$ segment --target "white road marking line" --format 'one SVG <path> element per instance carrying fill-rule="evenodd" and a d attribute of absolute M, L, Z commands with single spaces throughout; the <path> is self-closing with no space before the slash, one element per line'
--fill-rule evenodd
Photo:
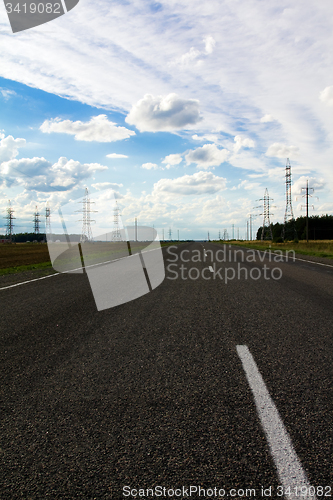
<path fill-rule="evenodd" d="M 301 498 L 310 498 L 308 491 L 310 484 L 294 449 L 289 434 L 285 428 L 277 409 L 270 395 L 254 360 L 247 346 L 245 345 L 237 345 L 236 348 L 244 369 L 249 385 L 254 396 L 255 402 L 261 423 L 264 430 L 277 471 L 280 482 L 284 489 L 290 488 L 290 495 L 285 495 L 288 500 L 299 500 L 301 487 L 307 487 L 307 494 Z M 313 495 L 310 497 L 314 500 L 317 498 Z"/>
<path fill-rule="evenodd" d="M 309 263 L 314 264 L 320 265 L 333 268 L 333 265 L 312 261 L 307 260 L 294 257 L 287 256 L 285 255 L 281 255 L 274 252 L 269 252 L 273 255 L 277 255 L 277 256 L 285 258 L 290 257 L 290 259 L 291 261 L 296 260 Z M 265 253 L 267 251 L 261 250 L 257 250 L 256 248 L 256 251 Z M 246 251 L 248 252 L 254 249 L 247 249 Z M 268 257 L 268 252 L 267 255 Z"/>
<path fill-rule="evenodd" d="M 33 279 L 28 281 L 18 283 L 4 287 L 0 288 L 0 290 L 1 290 L 12 288 L 21 285 L 29 283 L 40 280 L 52 277 L 56 275 L 60 275 L 62 273 L 55 273 L 47 276 L 42 277 Z"/>
<path fill-rule="evenodd" d="M 0 290 L 3 290 L 15 287 L 44 279 L 63 274 L 70 273 L 83 269 L 81 266 L 80 268 L 78 268 L 66 271 L 54 273 L 47 276 L 42 277 L 18 283 L 4 287 L 1 287 Z M 88 268 L 109 263 L 118 261 L 125 258 L 129 258 L 136 254 L 133 254 L 133 255 L 112 260 L 94 264 L 87 266 L 84 268 Z M 152 251 L 159 250 L 159 247 L 158 249 L 154 249 L 145 251 L 143 251 L 143 253 L 147 253 Z M 162 246 L 161 249 L 163 248 Z"/>

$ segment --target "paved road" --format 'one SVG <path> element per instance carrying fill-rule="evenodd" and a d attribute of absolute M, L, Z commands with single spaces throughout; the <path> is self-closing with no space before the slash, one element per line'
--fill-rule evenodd
<path fill-rule="evenodd" d="M 151 492 L 143 496 L 139 489 L 166 487 L 164 498 L 187 498 L 189 486 L 205 489 L 208 496 L 214 488 L 225 490 L 225 497 L 244 498 L 241 490 L 255 488 L 256 497 L 262 498 L 261 487 L 272 487 L 271 498 L 280 498 L 281 474 L 272 442 L 255 399 L 255 393 L 236 346 L 246 346 L 255 363 L 309 484 L 325 488 L 316 490 L 317 498 L 333 496 L 332 465 L 333 434 L 332 413 L 332 342 L 333 267 L 303 262 L 269 262 L 268 258 L 251 262 L 250 252 L 230 254 L 232 262 L 222 262 L 221 247 L 210 243 L 188 243 L 164 252 L 167 269 L 165 281 L 150 293 L 132 302 L 97 312 L 86 275 L 59 275 L 0 291 L 1 369 L 1 499 L 111 499 L 152 497 Z M 276 428 L 272 439 L 279 443 L 280 431 Z M 180 262 L 180 250 L 184 258 L 202 261 Z M 134 490 L 129 497 L 124 485 Z M 191 498 L 200 498 L 193 489 Z M 222 498 L 221 492 L 211 497 Z M 267 421 L 274 421 L 271 412 Z M 266 265 L 266 280 L 262 269 Z"/>

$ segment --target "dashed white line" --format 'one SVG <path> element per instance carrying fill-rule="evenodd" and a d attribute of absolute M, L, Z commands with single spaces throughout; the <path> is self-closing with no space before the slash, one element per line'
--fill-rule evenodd
<path fill-rule="evenodd" d="M 300 496 L 300 489 L 302 485 L 307 494 L 301 498 L 311 498 L 315 500 L 315 496 L 309 494 L 310 484 L 294 449 L 289 435 L 285 427 L 254 360 L 247 346 L 245 345 L 237 345 L 236 348 L 244 369 L 250 387 L 253 394 L 258 414 L 267 439 L 274 462 L 277 469 L 278 476 L 285 492 L 288 487 L 291 494 L 284 494 L 288 500 L 299 500 Z"/>

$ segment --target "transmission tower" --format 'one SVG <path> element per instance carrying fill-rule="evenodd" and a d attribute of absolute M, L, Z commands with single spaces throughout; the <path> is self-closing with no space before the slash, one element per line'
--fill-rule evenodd
<path fill-rule="evenodd" d="M 172 230 L 170 226 L 169 231 L 169 240 L 172 240 Z"/>
<path fill-rule="evenodd" d="M 40 233 L 40 214 L 39 214 L 37 205 L 36 205 L 33 222 L 34 224 L 34 233 L 35 235 L 39 235 Z"/>
<path fill-rule="evenodd" d="M 118 208 L 117 200 L 116 199 L 116 204 L 114 210 L 114 228 L 112 234 L 112 239 L 115 241 L 122 241 L 122 238 L 119 226 L 120 210 L 119 206 Z M 136 235 L 136 241 L 137 239 L 137 233 Z"/>
<path fill-rule="evenodd" d="M 293 239 L 297 239 L 297 234 L 295 225 L 295 221 L 293 212 L 291 194 L 291 165 L 288 157 L 285 172 L 286 186 L 286 206 L 284 219 L 284 223 L 282 231 L 282 239 L 284 240 L 286 236 L 286 227 L 289 221 L 291 224 L 291 231 L 289 231 L 289 234 L 292 234 Z"/>
<path fill-rule="evenodd" d="M 272 229 L 270 219 L 270 202 L 273 198 L 270 198 L 268 193 L 268 189 L 266 187 L 264 195 L 264 198 L 259 200 L 259 201 L 263 201 L 263 214 L 259 214 L 263 216 L 263 224 L 261 236 L 261 240 L 262 240 L 266 239 L 266 235 L 268 231 L 269 238 L 267 239 L 273 239 L 272 233 Z"/>
<path fill-rule="evenodd" d="M 218 239 L 221 240 L 221 232 L 219 229 L 219 234 Z"/>
<path fill-rule="evenodd" d="M 51 235 L 51 223 L 50 218 L 51 212 L 49 207 L 48 204 L 45 210 L 45 231 L 46 235 Z"/>
<path fill-rule="evenodd" d="M 82 202 L 83 206 L 82 210 L 78 210 L 77 212 L 83 212 L 83 218 L 79 221 L 83 223 L 82 226 L 82 230 L 80 240 L 81 243 L 88 241 L 93 241 L 91 226 L 91 222 L 96 222 L 90 218 L 90 214 L 95 211 L 90 208 L 92 202 L 91 202 L 89 197 L 88 188 L 85 188 L 85 194 Z"/>
<path fill-rule="evenodd" d="M 14 211 L 11 207 L 11 202 L 9 199 L 9 204 L 7 209 L 5 218 L 7 222 L 6 223 L 6 238 L 10 240 L 12 239 L 13 231 L 14 223 L 13 225 L 13 220 L 17 218 L 13 217 Z"/>

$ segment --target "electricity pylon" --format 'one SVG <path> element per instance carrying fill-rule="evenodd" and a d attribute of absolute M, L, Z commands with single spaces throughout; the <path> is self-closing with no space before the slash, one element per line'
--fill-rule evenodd
<path fill-rule="evenodd" d="M 51 225 L 50 218 L 51 212 L 49 207 L 47 203 L 47 205 L 45 211 L 45 231 L 46 235 L 49 235 L 49 239 L 51 236 Z"/>
<path fill-rule="evenodd" d="M 263 199 L 258 200 L 263 202 L 263 213 L 258 215 L 263 215 L 263 224 L 261 236 L 261 240 L 265 240 L 266 236 L 267 231 L 271 240 L 273 239 L 272 230 L 270 219 L 270 202 L 273 198 L 270 198 L 268 193 L 268 189 L 266 187 Z"/>
<path fill-rule="evenodd" d="M 83 223 L 82 226 L 82 230 L 80 240 L 81 243 L 88 241 L 90 242 L 93 241 L 91 226 L 91 222 L 96 222 L 90 218 L 90 214 L 95 211 L 90 208 L 92 202 L 91 202 L 89 197 L 88 188 L 85 188 L 85 194 L 82 202 L 83 206 L 82 210 L 78 210 L 77 212 L 83 212 L 83 218 L 79 221 Z"/>
<path fill-rule="evenodd" d="M 10 240 L 12 239 L 14 225 L 12 220 L 17 219 L 13 216 L 14 212 L 14 211 L 11 206 L 11 202 L 9 199 L 9 204 L 7 209 L 5 218 L 7 222 L 6 223 L 6 238 Z"/>
<path fill-rule="evenodd" d="M 39 214 L 37 206 L 36 207 L 33 220 L 34 224 L 34 233 L 35 235 L 39 235 L 40 233 L 40 214 Z"/>
<path fill-rule="evenodd" d="M 295 225 L 295 221 L 293 212 L 291 194 L 291 165 L 288 157 L 287 159 L 285 176 L 286 182 L 286 206 L 284 219 L 284 223 L 282 231 L 282 239 L 284 240 L 286 236 L 286 227 L 289 222 L 291 225 L 291 231 L 288 232 L 293 234 L 293 239 L 297 239 L 297 234 Z"/>
<path fill-rule="evenodd" d="M 114 210 L 114 228 L 112 232 L 112 237 L 113 241 L 122 241 L 122 238 L 119 226 L 120 210 L 117 203 L 117 199 L 116 202 L 116 204 Z"/>

